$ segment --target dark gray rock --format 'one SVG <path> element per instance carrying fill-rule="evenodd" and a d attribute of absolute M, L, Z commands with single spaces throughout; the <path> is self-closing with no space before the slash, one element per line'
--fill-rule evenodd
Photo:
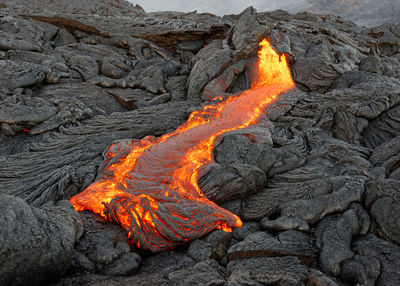
<path fill-rule="evenodd" d="M 139 6 L 135 6 L 131 3 L 127 2 L 112 1 L 105 3 L 101 1 L 92 1 L 86 6 L 82 8 L 79 1 L 59 1 L 55 2 L 51 1 L 47 1 L 43 2 L 34 0 L 35 1 L 29 1 L 23 0 L 21 1 L 5 0 L 4 3 L 9 7 L 15 8 L 19 10 L 33 12 L 43 11 L 43 7 L 45 6 L 48 12 L 59 13 L 68 13 L 91 14 L 97 14 L 105 16 L 111 16 L 134 15 L 142 14 L 144 12 Z"/>
<path fill-rule="evenodd" d="M 196 41 L 183 41 L 179 42 L 176 46 L 176 51 L 177 53 L 181 53 L 184 51 L 188 51 L 194 53 L 196 53 L 203 47 L 204 43 L 203 41 L 198 40 Z"/>
<path fill-rule="evenodd" d="M 383 180 L 372 181 L 368 184 L 366 192 L 366 205 L 370 212 L 371 216 L 377 224 L 378 230 L 378 234 L 384 238 L 399 243 L 400 241 L 400 230 L 397 221 L 397 213 L 400 211 L 399 206 L 399 201 L 400 197 L 399 194 L 400 180 L 381 179 Z"/>
<path fill-rule="evenodd" d="M 78 50 L 75 50 L 73 47 L 64 46 L 56 48 L 56 52 L 64 59 L 70 69 L 77 71 L 82 77 L 85 81 L 94 77 L 99 74 L 99 65 L 94 56 Z"/>
<path fill-rule="evenodd" d="M 258 48 L 258 44 L 268 33 L 269 27 L 263 25 L 258 21 L 256 11 L 253 7 L 249 7 L 241 13 L 239 18 L 237 22 L 230 32 L 229 40 L 231 44 L 234 48 L 234 56 L 238 59 L 241 57 L 247 57 L 252 54 L 254 55 Z"/>
<path fill-rule="evenodd" d="M 21 17 L 12 17 L 13 13 L 7 14 L 7 13 L 1 17 L 0 25 L 0 29 L 2 36 L 0 43 L 0 50 L 7 50 L 12 51 L 16 50 L 25 51 L 42 52 L 51 49 L 49 43 L 57 33 L 57 27 L 44 23 Z M 14 5 L 10 5 L 11 7 L 18 3 L 13 3 Z"/>
<path fill-rule="evenodd" d="M 189 247 L 187 253 L 189 257 L 190 257 L 197 262 L 210 259 L 212 254 L 213 248 L 211 244 L 203 240 L 199 239 L 197 239 L 192 242 Z"/>
<path fill-rule="evenodd" d="M 348 112 L 336 111 L 333 116 L 333 121 L 332 132 L 335 137 L 346 142 L 354 144 L 360 144 L 364 141 L 361 135 L 364 130 L 368 127 L 368 120 L 366 119 L 357 117 Z"/>
<path fill-rule="evenodd" d="M 197 263 L 187 255 L 181 252 L 172 250 L 167 252 L 161 252 L 146 258 L 143 258 L 139 269 L 140 274 L 144 273 L 151 274 L 158 274 L 165 278 L 167 278 L 170 273 L 180 270 L 192 267 Z"/>
<path fill-rule="evenodd" d="M 56 285 L 61 286 L 95 285 L 128 286 L 134 285 L 143 286 L 166 286 L 171 285 L 168 281 L 159 274 L 140 274 L 135 276 L 127 277 L 123 277 L 107 276 L 95 274 L 85 274 L 85 275 L 69 277 L 61 279 Z"/>
<path fill-rule="evenodd" d="M 192 267 L 180 270 L 173 272 L 168 275 L 169 280 L 172 285 L 180 285 L 185 286 L 194 285 L 212 285 L 213 281 L 225 281 L 225 277 L 224 270 L 215 260 L 206 260 L 198 263 Z"/>
<path fill-rule="evenodd" d="M 227 252 L 229 260 L 244 259 L 244 258 L 263 257 L 290 256 L 296 256 L 305 264 L 310 264 L 315 259 L 317 251 L 316 247 L 313 244 L 312 238 L 305 234 L 292 230 L 281 232 L 278 236 L 274 237 L 267 233 L 263 232 L 257 232 L 250 234 L 242 241 L 230 247 Z"/>
<path fill-rule="evenodd" d="M 309 273 L 307 286 L 338 286 L 339 284 L 329 277 L 325 275 L 321 272 L 317 270 L 313 269 L 311 269 L 311 271 Z"/>
<path fill-rule="evenodd" d="M 258 16 L 258 21 L 270 24 L 272 29 L 271 34 L 271 41 L 276 45 L 278 52 L 287 54 L 292 65 L 292 71 L 294 79 L 304 90 L 327 90 L 340 75 L 347 71 L 358 69 L 357 63 L 364 57 L 361 52 L 365 51 L 359 47 L 357 42 L 352 37 L 353 30 L 337 25 L 330 25 L 319 18 L 302 14 L 298 14 L 294 17 L 304 21 L 308 29 L 298 29 L 294 22 L 289 21 L 278 27 L 273 27 L 268 13 Z M 335 45 L 328 43 L 333 41 Z"/>
<path fill-rule="evenodd" d="M 62 28 L 58 30 L 56 37 L 54 40 L 54 43 L 56 47 L 61 46 L 65 46 L 71 44 L 75 44 L 76 42 L 76 40 L 74 36 L 65 29 Z"/>
<path fill-rule="evenodd" d="M 340 215 L 331 215 L 321 221 L 318 226 L 315 233 L 317 240 L 317 245 L 320 249 L 319 264 L 323 271 L 338 276 L 341 272 L 341 263 L 346 260 L 354 257 L 354 254 L 351 248 L 352 238 L 359 233 L 360 227 L 356 212 L 352 209 L 351 209 Z"/>
<path fill-rule="evenodd" d="M 72 263 L 73 252 L 74 244 L 82 234 L 83 228 L 82 221 L 69 202 L 63 201 L 57 206 L 45 207 L 41 209 L 29 206 L 22 199 L 2 193 L 0 193 L 0 202 L 1 206 L 0 217 L 2 228 L 0 243 L 0 284 L 5 285 L 42 285 L 58 278 L 66 272 Z"/>
<path fill-rule="evenodd" d="M 319 215 L 324 215 L 325 211 L 325 206 L 334 211 L 333 208 L 346 209 L 349 204 L 354 201 L 360 201 L 363 190 L 362 188 L 355 189 L 348 193 L 344 187 L 351 177 L 343 176 L 339 176 L 327 178 L 317 172 L 325 173 L 330 171 L 322 171 L 322 162 L 317 159 L 318 165 L 310 165 L 303 168 L 299 168 L 292 172 L 289 172 L 277 178 L 279 180 L 268 182 L 266 189 L 247 197 L 243 202 L 242 206 L 243 216 L 249 219 L 258 219 L 280 213 L 282 216 L 295 214 L 297 209 L 303 220 L 308 217 L 311 221 L 316 221 Z M 301 204 L 311 205 L 313 209 L 300 209 L 296 202 L 297 200 Z M 332 191 L 334 190 L 341 190 L 346 194 L 344 198 Z M 354 179 L 356 185 L 359 180 L 363 181 L 363 177 Z M 329 205 L 329 202 L 335 202 L 335 205 Z M 284 206 L 288 206 L 283 213 Z M 294 206 L 291 209 L 290 205 Z"/>
<path fill-rule="evenodd" d="M 208 83 L 205 87 L 202 96 L 202 100 L 212 101 L 223 93 L 231 91 L 233 86 L 232 86 L 237 77 L 239 77 L 247 68 L 251 69 L 252 66 L 250 62 L 245 60 L 241 60 L 230 66 L 225 69 L 221 75 L 215 78 Z M 247 88 L 249 88 L 249 84 L 247 82 Z"/>
<path fill-rule="evenodd" d="M 345 210 L 353 202 L 357 202 L 361 201 L 361 198 L 364 191 L 364 183 L 365 179 L 360 178 L 352 180 L 347 183 L 338 191 L 312 200 L 303 200 L 293 201 L 284 205 L 281 214 L 284 216 L 295 216 L 304 220 L 310 224 L 314 224 L 319 221 L 328 214 Z"/>
<path fill-rule="evenodd" d="M 10 39 L 1 39 L 0 42 L 0 49 L 3 50 L 12 50 L 14 49 L 31 51 L 40 52 L 40 50 L 41 50 L 39 46 L 29 43 L 28 41 L 9 38 Z"/>
<path fill-rule="evenodd" d="M 222 230 L 215 230 L 206 236 L 205 239 L 212 247 L 212 253 L 210 257 L 213 259 L 217 260 L 221 263 L 225 263 L 226 255 L 226 251 L 228 246 L 231 242 L 233 237 L 232 232 L 226 232 Z"/>
<path fill-rule="evenodd" d="M 114 276 L 128 276 L 134 274 L 137 270 L 139 266 L 141 259 L 141 258 L 138 254 L 134 253 L 125 253 L 115 260 L 105 269 L 104 274 Z"/>
<path fill-rule="evenodd" d="M 207 198 L 217 203 L 221 203 L 232 200 L 245 197 L 262 189 L 266 182 L 266 177 L 264 172 L 256 167 L 255 166 L 239 164 L 225 165 L 214 164 L 209 167 L 209 171 L 198 180 L 199 187 L 201 188 Z"/>
<path fill-rule="evenodd" d="M 2 165 L 0 173 L 0 184 L 7 193 L 17 195 L 34 205 L 38 206 L 50 201 L 55 201 L 72 196 L 90 184 L 95 178 L 96 170 L 102 159 L 101 154 L 114 140 L 131 137 L 141 138 L 149 134 L 157 136 L 174 129 L 186 120 L 188 105 L 184 102 L 175 102 L 170 104 L 150 107 L 122 113 L 113 113 L 107 116 L 97 116 L 87 121 L 85 125 L 62 129 L 62 132 L 57 132 L 39 142 L 33 143 L 25 147 L 25 152 L 13 155 L 1 157 Z M 40 170 L 36 167 L 39 161 L 41 165 Z"/>
<path fill-rule="evenodd" d="M 58 112 L 58 108 L 50 102 L 41 98 L 30 98 L 23 95 L 14 96 L 15 102 L 10 96 L 1 102 L 0 111 L 0 122 L 9 125 L 13 132 L 19 132 L 23 130 L 31 131 L 31 129 L 39 125 L 39 126 L 52 118 L 57 116 Z M 44 131 L 48 131 L 59 126 L 55 126 L 52 128 Z M 74 102 L 75 107 L 78 105 Z"/>
<path fill-rule="evenodd" d="M 309 271 L 308 267 L 301 264 L 298 258 L 294 257 L 277 257 L 273 258 L 254 258 L 229 261 L 227 268 L 229 275 L 228 282 L 234 285 L 241 285 L 242 281 L 254 283 L 246 285 L 260 285 L 271 284 L 283 286 L 284 285 L 304 285 L 304 283 L 307 279 Z"/>
<path fill-rule="evenodd" d="M 150 92 L 137 88 L 133 89 L 129 88 L 120 88 L 116 87 L 114 88 L 107 88 L 106 91 L 113 97 L 122 105 L 129 110 L 133 110 L 138 108 L 138 105 L 146 105 L 146 103 L 150 102 L 155 99 L 155 95 Z"/>
<path fill-rule="evenodd" d="M 346 260 L 342 263 L 341 268 L 341 277 L 345 280 L 351 283 L 359 284 L 364 285 L 376 285 L 376 281 L 379 275 L 381 270 L 381 266 L 379 261 L 375 258 L 368 259 L 365 257 L 360 256 L 356 256 L 352 259 Z"/>
<path fill-rule="evenodd" d="M 379 226 L 380 230 L 380 235 L 385 238 L 392 240 L 398 243 L 400 242 L 400 230 L 396 219 L 397 215 L 400 211 L 400 206 L 398 200 L 392 197 L 382 197 L 377 199 L 371 208 L 370 212 L 372 217 L 376 220 Z"/>
<path fill-rule="evenodd" d="M 18 61 L 0 60 L 1 74 L 1 78 L 0 83 L 1 89 L 5 89 L 12 90 L 21 87 L 25 87 L 41 83 L 45 78 L 46 68 L 42 66 L 25 62 Z"/>
<path fill-rule="evenodd" d="M 138 101 L 137 100 L 136 105 L 138 108 L 149 107 L 153 105 L 163 104 L 169 102 L 171 99 L 172 98 L 170 94 L 169 93 L 165 93 L 160 95 L 159 95 L 148 101 Z"/>
<path fill-rule="evenodd" d="M 85 232 L 72 251 L 72 236 L 59 231 L 55 244 L 68 239 L 66 255 L 45 267 L 34 251 L 23 266 L 33 269 L 26 277 L 42 278 L 45 271 L 50 271 L 49 277 L 60 277 L 70 267 L 59 285 L 261 285 L 266 284 L 289 285 L 398 285 L 398 251 L 394 243 L 399 243 L 399 230 L 397 226 L 400 172 L 398 142 L 400 131 L 400 89 L 399 24 L 393 24 L 372 28 L 362 28 L 338 17 L 306 13 L 290 14 L 284 11 L 258 12 L 250 7 L 240 14 L 221 17 L 209 14 L 170 12 L 145 13 L 142 8 L 123 1 L 90 1 L 83 7 L 76 1 L 5 0 L 0 5 L 0 187 L 3 192 L 19 196 L 34 206 L 43 206 L 41 210 L 25 205 L 23 210 L 48 214 L 49 221 L 65 231 L 70 225 L 63 215 L 50 217 L 56 207 L 44 206 L 69 197 L 86 188 L 94 179 L 104 151 L 116 140 L 139 139 L 147 135 L 160 136 L 174 130 L 187 119 L 189 112 L 199 108 L 196 101 L 234 96 L 249 88 L 254 76 L 255 62 L 260 40 L 266 37 L 277 52 L 288 60 L 297 87 L 281 96 L 265 109 L 265 113 L 256 125 L 224 134 L 217 139 L 214 154 L 216 163 L 202 175 L 198 183 L 204 194 L 244 219 L 244 226 L 229 233 L 218 230 L 173 251 L 152 255 L 140 252 L 143 262 L 126 241 L 126 234 L 119 226 L 106 223 L 86 213 L 80 213 L 85 225 Z M 228 257 L 258 253 L 268 257 L 231 260 L 226 271 Z M 309 262 L 319 254 L 319 260 L 307 268 L 298 261 Z M 313 246 L 311 236 L 316 237 L 320 253 Z M 43 253 L 57 251 L 53 243 Z M 313 7 L 332 6 L 328 0 Z M 335 2 L 339 11 L 348 4 Z M 270 231 L 271 235 L 257 233 L 261 229 Z M 44 230 L 43 237 L 54 236 Z M 366 9 L 375 7 L 369 2 Z"/>
<path fill-rule="evenodd" d="M 63 99 L 63 102 L 58 103 L 59 106 L 70 109 L 70 111 L 73 107 L 73 103 L 79 101 L 91 109 L 91 116 L 110 114 L 114 112 L 121 112 L 126 111 L 115 99 L 106 92 L 100 88 L 86 83 L 70 83 L 68 84 L 60 84 L 45 86 L 38 91 L 37 97 L 53 101 L 56 99 Z"/>
<path fill-rule="evenodd" d="M 277 159 L 276 151 L 266 144 L 258 144 L 251 140 L 256 140 L 257 136 L 254 136 L 254 132 L 248 129 L 248 132 L 243 132 L 243 134 L 229 134 L 225 135 L 220 145 L 216 146 L 214 152 L 216 161 L 221 164 L 228 164 L 237 163 L 257 166 L 259 168 L 267 174 L 275 163 Z M 265 131 L 266 136 L 268 136 L 268 131 Z"/>
<path fill-rule="evenodd" d="M 364 59 L 360 62 L 360 65 L 359 70 L 361 71 L 377 73 L 381 72 L 382 66 L 381 61 L 379 57 L 375 55 L 371 56 L 369 56 Z"/>
<path fill-rule="evenodd" d="M 231 59 L 231 54 L 232 52 L 226 41 L 215 40 L 202 49 L 200 51 L 193 59 L 193 67 L 189 76 L 187 84 L 187 99 L 191 101 L 195 101 L 200 99 L 200 93 L 207 83 L 221 72 L 222 72 L 225 67 Z"/>
<path fill-rule="evenodd" d="M 186 88 L 187 76 L 172 76 L 174 77 L 169 77 L 165 85 L 166 89 L 171 95 L 171 100 L 175 101 L 178 100 L 186 100 Z"/>
<path fill-rule="evenodd" d="M 140 88 L 144 90 L 150 91 L 152 93 L 157 94 L 162 93 L 166 93 L 165 83 L 166 79 L 166 74 L 162 68 L 157 66 L 150 66 L 143 69 L 138 75 L 136 70 L 128 74 L 124 79 L 129 87 L 134 88 Z"/>
<path fill-rule="evenodd" d="M 399 163 L 400 159 L 400 136 L 398 136 L 380 145 L 375 149 L 371 155 L 370 159 L 371 163 L 375 166 L 382 167 L 384 168 L 389 178 L 394 179 L 400 179 Z"/>
<path fill-rule="evenodd" d="M 242 200 L 240 199 L 236 199 L 238 200 L 229 201 L 225 203 L 221 204 L 221 208 L 222 207 L 235 214 L 239 216 L 240 218 L 242 215 Z"/>
<path fill-rule="evenodd" d="M 234 238 L 239 241 L 241 241 L 243 240 L 249 235 L 260 230 L 260 226 L 259 223 L 255 222 L 245 222 L 242 227 L 236 228 L 234 229 L 232 233 Z"/>
<path fill-rule="evenodd" d="M 397 270 L 397 266 L 400 262 L 399 249 L 399 245 L 381 239 L 371 234 L 357 240 L 354 244 L 353 250 L 356 254 L 354 260 L 343 265 L 343 274 L 348 276 L 349 280 L 354 283 L 358 283 L 366 285 L 396 285 L 399 280 L 399 274 Z"/>
<path fill-rule="evenodd" d="M 400 137 L 396 137 L 391 140 L 379 146 L 375 149 L 371 155 L 370 160 L 372 164 L 376 166 L 376 165 L 381 166 L 388 160 L 393 156 L 397 154 L 400 150 L 399 144 L 400 142 Z"/>
<path fill-rule="evenodd" d="M 310 231 L 310 227 L 306 221 L 298 217 L 294 216 L 281 216 L 275 220 L 271 220 L 267 217 L 263 218 L 260 223 L 262 229 L 270 231 L 276 231 L 293 230 L 297 230 L 301 231 L 306 232 Z"/>
<path fill-rule="evenodd" d="M 128 243 L 125 231 L 119 225 L 110 225 L 102 218 L 90 212 L 81 212 L 81 217 L 84 223 L 84 232 L 82 237 L 77 243 L 75 247 L 75 272 L 86 273 L 99 273 L 114 276 L 124 276 L 133 275 L 137 270 L 140 264 L 141 258 L 138 254 L 131 252 L 131 248 Z"/>
<path fill-rule="evenodd" d="M 400 126 L 399 122 L 400 114 L 399 101 L 397 98 L 400 98 L 400 97 L 397 93 L 396 103 L 395 103 L 393 108 L 387 108 L 387 110 L 378 117 L 371 122 L 366 130 L 364 139 L 368 147 L 374 148 L 400 135 Z"/>

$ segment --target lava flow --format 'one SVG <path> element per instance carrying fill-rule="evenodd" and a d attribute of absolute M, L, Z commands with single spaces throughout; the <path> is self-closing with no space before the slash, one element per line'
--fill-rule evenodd
<path fill-rule="evenodd" d="M 295 86 L 285 56 L 280 56 L 273 49 L 265 38 L 260 44 L 259 58 L 255 81 L 250 89 L 237 96 L 233 96 L 222 102 L 210 104 L 199 111 L 193 112 L 186 123 L 182 125 L 175 131 L 158 138 L 148 136 L 140 140 L 126 140 L 113 144 L 104 154 L 105 160 L 102 164 L 97 180 L 81 193 L 71 198 L 71 202 L 77 211 L 90 210 L 101 215 L 110 221 L 120 223 L 128 232 L 129 237 L 137 247 L 155 252 L 172 247 L 181 243 L 201 236 L 216 228 L 230 231 L 232 227 L 238 227 L 243 224 L 238 217 L 207 199 L 199 188 L 197 181 L 201 169 L 213 162 L 213 149 L 216 138 L 221 134 L 255 124 L 265 108 L 269 104 L 281 93 Z"/>

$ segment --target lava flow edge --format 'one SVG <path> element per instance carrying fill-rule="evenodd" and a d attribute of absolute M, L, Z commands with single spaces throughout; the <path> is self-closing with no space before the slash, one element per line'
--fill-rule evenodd
<path fill-rule="evenodd" d="M 127 140 L 122 143 L 113 144 L 104 154 L 105 162 L 97 180 L 82 192 L 69 199 L 76 211 L 90 210 L 110 221 L 119 223 L 128 231 L 128 235 L 135 246 L 155 252 L 166 249 L 201 236 L 214 229 L 230 231 L 232 227 L 240 227 L 242 223 L 239 217 L 220 207 L 206 198 L 196 183 L 201 169 L 213 162 L 213 151 L 215 140 L 221 135 L 227 132 L 247 127 L 256 123 L 264 111 L 265 107 L 272 103 L 278 96 L 294 87 L 294 83 L 285 55 L 279 55 L 273 48 L 265 38 L 260 44 L 256 74 L 250 89 L 221 102 L 214 102 L 199 111 L 192 112 L 187 121 L 173 132 L 157 138 L 148 136 L 140 140 Z"/>

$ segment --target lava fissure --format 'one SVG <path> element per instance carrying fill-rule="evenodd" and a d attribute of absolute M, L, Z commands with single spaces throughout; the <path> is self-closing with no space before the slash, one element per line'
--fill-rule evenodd
<path fill-rule="evenodd" d="M 265 108 L 281 94 L 294 86 L 286 58 L 277 54 L 266 40 L 262 40 L 255 79 L 250 90 L 204 107 L 203 110 L 193 112 L 186 123 L 173 132 L 157 138 L 148 136 L 140 140 L 124 140 L 114 144 L 104 153 L 105 160 L 100 167 L 98 179 L 81 193 L 70 199 L 77 211 L 90 210 L 101 215 L 110 221 L 120 223 L 128 232 L 129 236 L 137 247 L 153 251 L 168 249 L 178 244 L 201 236 L 214 229 L 230 231 L 232 227 L 238 227 L 242 225 L 241 219 L 207 199 L 199 188 L 197 181 L 201 170 L 213 162 L 213 148 L 217 137 L 227 132 L 247 127 L 256 123 Z"/>

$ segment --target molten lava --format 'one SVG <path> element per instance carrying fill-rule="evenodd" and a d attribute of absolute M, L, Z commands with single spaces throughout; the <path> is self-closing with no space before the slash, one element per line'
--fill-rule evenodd
<path fill-rule="evenodd" d="M 120 223 L 128 232 L 129 237 L 137 247 L 153 251 L 160 251 L 201 236 L 214 229 L 230 231 L 232 227 L 239 227 L 243 224 L 238 217 L 207 199 L 199 188 L 197 182 L 200 171 L 206 166 L 213 162 L 213 149 L 215 141 L 221 134 L 255 124 L 265 108 L 269 104 L 281 93 L 287 91 L 294 86 L 285 56 L 280 56 L 273 49 L 265 38 L 260 44 L 259 58 L 256 78 L 251 89 L 221 102 L 215 102 L 199 111 L 193 112 L 186 123 L 182 125 L 175 131 L 158 138 L 148 136 L 140 140 L 126 140 L 113 144 L 104 154 L 105 160 L 102 164 L 97 180 L 81 193 L 71 198 L 71 202 L 77 211 L 90 210 L 101 215 L 110 221 Z"/>

